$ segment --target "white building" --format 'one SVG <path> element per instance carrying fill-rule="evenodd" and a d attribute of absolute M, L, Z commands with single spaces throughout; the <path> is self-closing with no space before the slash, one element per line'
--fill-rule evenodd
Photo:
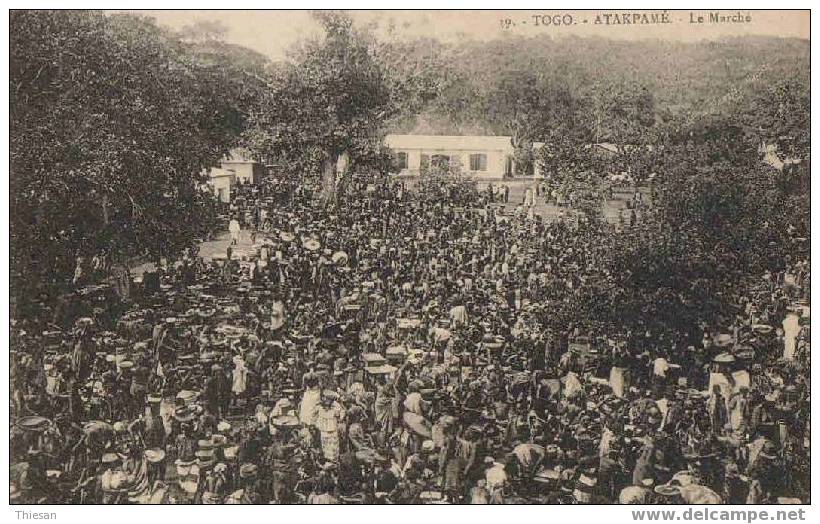
<path fill-rule="evenodd" d="M 235 148 L 221 161 L 221 168 L 224 170 L 230 170 L 234 172 L 237 182 L 255 184 L 260 183 L 266 172 L 265 165 L 253 158 L 245 149 Z"/>
<path fill-rule="evenodd" d="M 506 136 L 448 136 L 426 135 L 388 135 L 385 140 L 386 145 L 397 154 L 400 170 L 399 175 L 418 175 L 422 169 L 439 162 L 459 163 L 463 173 L 482 179 L 499 179 L 514 172 L 512 137 Z"/>
<path fill-rule="evenodd" d="M 236 176 L 235 171 L 218 168 L 212 168 L 209 173 L 209 178 L 208 185 L 210 189 L 220 202 L 229 203 L 231 199 L 231 193 L 232 189 L 236 183 Z"/>
<path fill-rule="evenodd" d="M 268 169 L 263 164 L 253 159 L 245 150 L 237 148 L 232 150 L 220 163 L 219 167 L 211 168 L 208 173 L 209 178 L 208 185 L 219 200 L 223 202 L 230 202 L 232 189 L 238 183 L 249 184 L 256 184 L 260 182 Z"/>

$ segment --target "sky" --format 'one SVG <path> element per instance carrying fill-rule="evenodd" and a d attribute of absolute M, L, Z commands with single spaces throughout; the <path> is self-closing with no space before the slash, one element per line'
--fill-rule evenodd
<path fill-rule="evenodd" d="M 392 34 L 397 38 L 432 37 L 447 42 L 463 39 L 488 40 L 518 36 L 548 35 L 557 38 L 569 36 L 594 36 L 624 40 L 651 39 L 655 38 L 682 41 L 693 41 L 751 35 L 809 38 L 810 11 L 753 11 L 723 10 L 719 14 L 736 17 L 723 22 L 709 22 L 709 11 L 524 11 L 437 11 L 427 10 L 405 11 L 350 11 L 357 24 L 377 24 L 375 31 L 385 37 L 389 26 L 394 27 Z M 320 28 L 308 11 L 192 10 L 184 11 L 174 10 L 152 11 L 144 10 L 137 13 L 155 18 L 159 24 L 178 29 L 200 20 L 221 22 L 227 29 L 226 40 L 250 48 L 277 60 L 284 58 L 289 48 L 305 37 L 320 34 Z M 671 23 L 624 25 L 622 15 L 627 14 L 630 20 L 636 20 L 635 13 L 666 15 Z M 572 23 L 555 25 L 552 20 Z"/>

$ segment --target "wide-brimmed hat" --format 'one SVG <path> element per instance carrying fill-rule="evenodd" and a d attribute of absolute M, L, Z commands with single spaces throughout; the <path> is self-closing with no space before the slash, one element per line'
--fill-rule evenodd
<path fill-rule="evenodd" d="M 113 464 L 121 461 L 122 457 L 119 454 L 111 452 L 106 452 L 108 453 L 103 454 L 100 461 L 104 464 Z"/>
<path fill-rule="evenodd" d="M 181 406 L 174 411 L 174 417 L 177 421 L 182 422 L 188 422 L 192 421 L 196 418 L 196 414 L 193 409 L 187 406 Z"/>
<path fill-rule="evenodd" d="M 162 399 L 162 397 L 158 395 L 148 395 L 146 401 L 147 399 L 147 403 L 152 404 L 157 404 L 161 403 Z"/>
<path fill-rule="evenodd" d="M 239 446 L 235 445 L 224 447 L 223 452 L 225 459 L 231 461 L 236 460 L 239 450 Z"/>
<path fill-rule="evenodd" d="M 198 392 L 190 390 L 181 390 L 176 394 L 176 399 L 186 404 L 190 403 L 196 399 L 198 395 Z"/>
<path fill-rule="evenodd" d="M 726 364 L 730 363 L 735 362 L 736 359 L 734 355 L 727 353 L 722 353 L 714 357 L 713 361 L 717 363 L 726 363 Z"/>
<path fill-rule="evenodd" d="M 294 428 L 300 425 L 299 419 L 295 415 L 289 414 L 278 416 L 270 419 L 269 424 L 279 429 Z"/>
<path fill-rule="evenodd" d="M 144 450 L 144 455 L 147 461 L 153 463 L 158 463 L 163 461 L 166 455 L 165 451 L 159 448 L 152 448 Z"/>
<path fill-rule="evenodd" d="M 221 500 L 218 494 L 205 491 L 202 495 L 202 503 L 205 505 L 217 505 L 221 503 Z"/>
<path fill-rule="evenodd" d="M 653 491 L 658 494 L 664 496 L 670 497 L 671 496 L 675 496 L 680 494 L 680 488 L 679 486 L 667 483 L 668 484 L 662 484 L 654 487 Z"/>
<path fill-rule="evenodd" d="M 302 243 L 303 248 L 310 251 L 314 252 L 320 249 L 321 245 L 317 240 L 313 239 L 308 239 Z"/>
<path fill-rule="evenodd" d="M 585 503 L 590 503 L 592 500 L 592 496 L 597 486 L 597 478 L 594 471 L 590 470 L 585 472 L 581 473 L 576 482 L 573 492 L 573 496 L 578 502 Z"/>
<path fill-rule="evenodd" d="M 212 451 L 210 456 L 197 456 L 197 464 L 200 468 L 205 469 L 211 468 L 216 464 Z"/>
<path fill-rule="evenodd" d="M 258 469 L 256 465 L 251 463 L 246 463 L 241 465 L 239 471 L 240 477 L 244 479 L 251 478 L 255 477 L 257 473 Z"/>
<path fill-rule="evenodd" d="M 770 441 L 766 441 L 763 446 L 758 456 L 765 459 L 770 460 L 777 460 L 777 448 L 774 443 Z"/>

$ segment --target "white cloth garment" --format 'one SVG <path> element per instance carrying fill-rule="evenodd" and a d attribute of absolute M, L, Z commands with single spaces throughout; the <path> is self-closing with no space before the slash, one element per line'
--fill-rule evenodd
<path fill-rule="evenodd" d="M 789 313 L 783 321 L 782 325 L 784 332 L 784 350 L 783 357 L 787 360 L 793 360 L 796 352 L 796 338 L 800 330 L 798 314 Z"/>
<path fill-rule="evenodd" d="M 247 385 L 247 369 L 244 360 L 241 356 L 237 355 L 233 359 L 235 367 L 233 371 L 232 392 L 238 395 L 245 392 Z"/>

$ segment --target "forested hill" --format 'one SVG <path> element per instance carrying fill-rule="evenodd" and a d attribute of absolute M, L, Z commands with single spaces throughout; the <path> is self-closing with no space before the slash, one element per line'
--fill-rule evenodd
<path fill-rule="evenodd" d="M 499 90 L 506 96 L 515 96 L 515 90 L 523 89 L 522 97 L 557 85 L 569 91 L 576 100 L 598 99 L 601 91 L 649 91 L 656 114 L 712 113 L 737 111 L 757 92 L 779 82 L 790 81 L 809 86 L 809 40 L 766 37 L 738 37 L 691 43 L 658 40 L 626 41 L 592 38 L 510 37 L 487 42 L 469 41 L 447 46 L 432 39 L 401 44 L 408 57 L 432 59 L 436 64 L 442 86 L 436 99 L 419 116 L 409 115 L 395 123 L 393 130 L 400 132 L 508 134 L 506 118 L 497 111 Z"/>

